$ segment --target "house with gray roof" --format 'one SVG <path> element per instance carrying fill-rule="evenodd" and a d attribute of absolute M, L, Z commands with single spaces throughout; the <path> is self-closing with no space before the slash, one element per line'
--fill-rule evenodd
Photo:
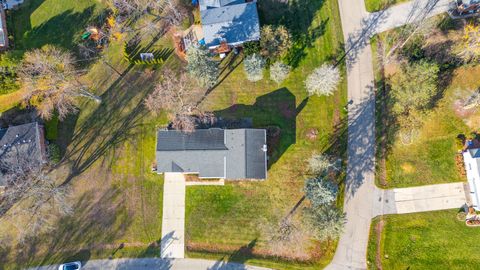
<path fill-rule="evenodd" d="M 43 126 L 36 122 L 29 123 L 0 129 L 0 186 L 5 186 L 6 184 L 3 174 L 5 169 L 4 166 L 9 166 L 9 164 L 18 164 L 18 159 L 23 159 L 30 163 L 33 162 L 37 162 L 41 164 L 47 161 Z"/>
<path fill-rule="evenodd" d="M 233 47 L 239 46 L 244 43 L 250 41 L 256 41 L 260 39 L 260 27 L 256 1 L 250 2 L 243 0 L 200 0 L 199 2 L 201 17 L 201 21 L 205 44 L 209 49 L 214 49 L 223 44 Z"/>
<path fill-rule="evenodd" d="M 267 175 L 267 157 L 266 130 L 262 129 L 229 129 L 212 128 L 208 129 L 198 129 L 191 133 L 185 133 L 175 130 L 159 130 L 157 134 L 156 155 L 157 173 L 174 172 L 179 172 L 189 174 L 198 174 L 199 178 L 206 178 L 238 180 L 245 179 L 266 179 Z"/>

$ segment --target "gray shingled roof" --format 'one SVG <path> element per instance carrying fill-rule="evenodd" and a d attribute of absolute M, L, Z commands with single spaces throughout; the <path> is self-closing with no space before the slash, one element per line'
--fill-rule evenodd
<path fill-rule="evenodd" d="M 198 130 L 189 134 L 184 134 L 178 131 L 170 131 L 162 130 L 158 132 L 157 139 L 157 171 L 161 173 L 166 172 L 177 172 L 198 173 L 200 177 L 207 178 L 248 179 L 266 179 L 266 150 L 266 131 L 262 129 L 235 129 L 231 130 L 211 129 L 205 130 Z M 200 142 L 187 145 L 195 145 L 195 147 L 186 147 L 185 141 L 192 142 Z M 210 143 L 204 141 L 205 138 L 210 138 Z M 213 136 L 208 137 L 207 134 L 213 134 Z M 222 147 L 220 147 L 220 136 Z"/>
<path fill-rule="evenodd" d="M 43 144 L 43 131 L 41 127 L 37 122 L 36 122 L 0 129 L 0 164 L 8 163 L 10 158 L 13 156 L 25 157 L 31 160 L 45 161 L 45 150 Z M 0 172 L 0 186 L 5 185 L 4 180 Z"/>
<path fill-rule="evenodd" d="M 221 41 L 224 40 L 229 44 L 235 45 L 249 41 L 259 40 L 260 36 L 260 28 L 258 14 L 256 4 L 255 2 L 236 4 L 235 4 L 201 10 L 201 15 L 202 27 L 204 35 L 205 43 L 208 47 L 212 47 L 220 45 Z"/>
<path fill-rule="evenodd" d="M 205 129 L 203 130 L 197 130 L 194 134 L 182 133 L 182 132 L 173 130 L 168 132 L 159 132 L 157 140 L 157 151 L 165 151 L 188 150 L 226 150 L 224 143 L 224 134 L 223 130 L 219 129 Z"/>

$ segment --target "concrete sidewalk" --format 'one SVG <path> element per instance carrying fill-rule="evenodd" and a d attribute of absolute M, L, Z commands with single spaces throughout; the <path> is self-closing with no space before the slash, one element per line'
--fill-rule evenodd
<path fill-rule="evenodd" d="M 186 191 L 185 178 L 182 173 L 165 173 L 164 180 L 163 203 L 162 231 L 161 246 L 161 258 L 184 258 L 184 252 L 185 246 L 184 242 L 185 220 L 185 195 Z"/>
<path fill-rule="evenodd" d="M 392 6 L 387 9 L 369 14 L 367 18 L 371 20 L 375 19 L 379 22 L 376 25 L 375 33 L 380 33 L 389 30 L 424 19 L 426 17 L 431 17 L 448 11 L 451 0 L 416 0 Z"/>

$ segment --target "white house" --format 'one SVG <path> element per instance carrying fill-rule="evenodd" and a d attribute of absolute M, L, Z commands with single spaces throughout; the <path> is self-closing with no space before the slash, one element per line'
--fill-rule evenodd
<path fill-rule="evenodd" d="M 470 189 L 470 194 L 473 206 L 476 210 L 480 210 L 480 204 L 479 206 L 480 198 L 480 148 L 472 148 L 464 151 L 463 155 L 465 166 L 466 173 Z"/>

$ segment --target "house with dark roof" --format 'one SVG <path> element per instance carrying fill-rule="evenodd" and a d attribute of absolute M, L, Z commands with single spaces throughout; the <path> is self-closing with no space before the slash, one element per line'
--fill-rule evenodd
<path fill-rule="evenodd" d="M 256 41 L 260 39 L 260 27 L 256 1 L 234 0 L 200 0 L 199 4 L 201 16 L 201 21 L 205 44 L 210 49 L 214 49 L 220 47 L 225 47 L 224 51 L 231 47 L 236 47 L 248 41 Z"/>
<path fill-rule="evenodd" d="M 5 11 L 3 5 L 0 4 L 0 51 L 2 51 L 8 49 L 8 36 L 6 24 L 6 16 Z"/>
<path fill-rule="evenodd" d="M 262 129 L 227 129 L 212 128 L 208 129 L 198 129 L 191 133 L 185 133 L 175 130 L 159 130 L 157 134 L 156 155 L 157 173 L 174 172 L 179 172 L 187 174 L 198 174 L 199 178 L 215 178 L 235 180 L 246 179 L 266 179 L 267 175 L 267 155 L 266 130 Z"/>
<path fill-rule="evenodd" d="M 1 166 L 7 166 L 13 162 L 17 162 L 18 159 L 24 159 L 28 162 L 36 162 L 43 163 L 47 161 L 45 139 L 43 126 L 36 122 L 24 124 L 15 126 L 11 126 L 7 128 L 0 129 L 0 186 L 5 186 L 6 184 L 3 176 Z"/>

